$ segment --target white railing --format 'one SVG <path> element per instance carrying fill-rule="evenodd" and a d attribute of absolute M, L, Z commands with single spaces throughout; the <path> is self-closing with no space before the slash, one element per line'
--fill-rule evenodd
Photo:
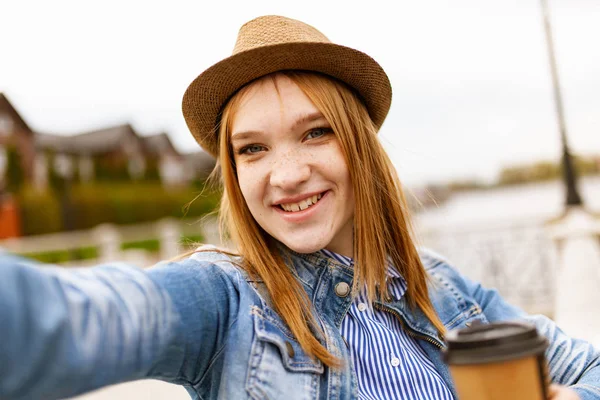
<path fill-rule="evenodd" d="M 446 227 L 439 229 L 432 227 L 422 227 L 418 230 L 421 243 L 446 258 L 464 274 L 473 280 L 481 282 L 484 286 L 497 289 L 507 301 L 533 313 L 541 313 L 552 316 L 554 306 L 556 273 L 558 268 L 556 250 L 543 221 L 532 221 L 510 222 L 488 226 Z"/>
<path fill-rule="evenodd" d="M 181 243 L 181 237 L 202 235 L 204 243 L 219 244 L 219 238 L 216 220 L 212 217 L 206 217 L 196 220 L 179 220 L 171 218 L 162 219 L 154 222 L 131 225 L 123 225 L 103 224 L 89 230 L 65 232 L 26 237 L 8 239 L 0 241 L 0 248 L 13 253 L 22 254 L 58 251 L 66 251 L 92 247 L 97 249 L 98 259 L 68 262 L 63 265 L 77 265 L 81 266 L 116 260 L 129 261 L 144 266 L 152 264 L 159 260 L 170 259 L 180 254 L 194 243 Z M 143 250 L 133 249 L 123 251 L 121 247 L 122 243 L 143 241 L 156 238 L 159 242 L 159 254 L 155 255 Z"/>

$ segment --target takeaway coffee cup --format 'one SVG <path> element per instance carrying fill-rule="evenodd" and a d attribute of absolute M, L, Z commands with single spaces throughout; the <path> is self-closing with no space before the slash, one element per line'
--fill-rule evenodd
<path fill-rule="evenodd" d="M 520 322 L 501 322 L 503 323 L 479 324 L 467 328 L 452 330 L 446 334 L 447 347 L 444 353 L 445 361 L 449 366 L 460 400 L 546 400 L 548 387 L 547 370 L 544 352 L 548 345 L 547 340 L 538 335 L 535 326 Z"/>

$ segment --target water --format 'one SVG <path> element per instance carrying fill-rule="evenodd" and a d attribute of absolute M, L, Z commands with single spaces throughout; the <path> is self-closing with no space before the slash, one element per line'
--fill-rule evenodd
<path fill-rule="evenodd" d="M 555 244 L 548 234 L 547 223 L 564 213 L 564 187 L 560 181 L 505 187 L 491 190 L 463 192 L 453 196 L 437 207 L 424 210 L 415 216 L 417 242 L 439 253 L 465 275 L 487 287 L 496 288 L 506 300 L 532 313 L 542 313 L 552 317 L 554 308 L 556 278 L 559 266 Z M 581 194 L 588 210 L 600 215 L 600 177 L 589 177 L 580 181 Z"/>
<path fill-rule="evenodd" d="M 542 223 L 560 215 L 564 209 L 565 190 L 561 180 L 552 182 L 525 184 L 487 190 L 463 192 L 454 195 L 437 207 L 432 207 L 416 214 L 415 222 L 418 227 L 429 229 L 460 229 L 511 224 Z M 600 176 L 581 178 L 579 186 L 585 207 L 590 211 L 600 214 Z"/>

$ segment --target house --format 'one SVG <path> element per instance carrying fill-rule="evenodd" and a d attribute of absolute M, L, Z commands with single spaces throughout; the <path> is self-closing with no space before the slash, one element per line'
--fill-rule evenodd
<path fill-rule="evenodd" d="M 145 148 L 146 158 L 156 171 L 161 181 L 166 185 L 172 186 L 188 184 L 190 181 L 186 175 L 184 158 L 174 147 L 171 141 L 166 133 L 149 136 L 145 136 L 141 138 Z"/>
<path fill-rule="evenodd" d="M 0 93 L 0 189 L 5 178 L 8 162 L 7 149 L 11 148 L 19 153 L 25 178 L 37 187 L 47 187 L 51 172 L 64 179 L 88 182 L 95 180 L 121 180 L 156 179 L 168 186 L 185 185 L 196 179 L 206 177 L 215 164 L 214 159 L 203 151 L 192 155 L 182 155 L 177 151 L 166 133 L 141 137 L 129 123 L 69 136 L 50 133 L 34 132 L 26 123 L 4 95 Z"/>
<path fill-rule="evenodd" d="M 35 175 L 37 183 L 47 181 L 47 174 L 51 166 L 62 178 L 73 179 L 77 178 L 84 182 L 95 180 L 103 180 L 140 179 L 144 177 L 146 169 L 146 157 L 144 144 L 131 125 L 125 124 L 70 136 L 37 133 L 35 137 L 36 159 Z M 52 157 L 52 165 L 49 165 L 49 157 Z"/>
<path fill-rule="evenodd" d="M 33 150 L 34 132 L 19 114 L 4 94 L 0 92 L 0 189 L 6 185 L 6 176 L 8 165 L 9 151 L 14 150 L 20 155 L 21 168 L 25 179 L 30 179 L 33 175 L 33 162 L 35 155 Z"/>

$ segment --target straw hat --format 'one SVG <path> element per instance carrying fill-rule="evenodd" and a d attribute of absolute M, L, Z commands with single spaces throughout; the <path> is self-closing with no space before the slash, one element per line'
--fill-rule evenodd
<path fill-rule="evenodd" d="M 247 22 L 240 29 L 232 56 L 217 63 L 203 72 L 191 83 L 184 94 L 182 107 L 185 120 L 193 136 L 206 151 L 214 156 L 218 155 L 217 136 L 217 127 L 223 106 L 241 87 L 260 77 L 280 70 L 300 70 L 315 71 L 337 78 L 355 89 L 361 96 L 375 125 L 380 128 L 390 108 L 392 92 L 388 77 L 380 65 L 369 56 L 359 51 L 333 43 L 315 28 L 300 21 L 279 16 L 263 16 Z"/>

